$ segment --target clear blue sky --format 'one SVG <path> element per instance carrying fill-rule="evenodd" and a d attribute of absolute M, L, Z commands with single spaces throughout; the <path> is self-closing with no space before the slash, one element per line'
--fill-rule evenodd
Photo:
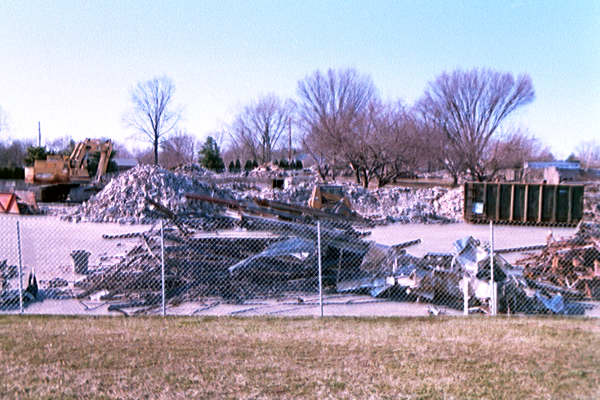
<path fill-rule="evenodd" d="M 317 69 L 352 67 L 372 77 L 383 98 L 413 103 L 438 74 L 458 68 L 487 67 L 504 72 L 531 75 L 537 98 L 512 119 L 550 146 L 557 156 L 565 158 L 580 141 L 600 138 L 600 1 L 305 1 L 32 1 L 0 1 L 0 105 L 9 116 L 10 129 L 3 139 L 37 139 L 37 121 L 41 121 L 44 140 L 70 135 L 77 139 L 104 136 L 123 141 L 132 134 L 120 122 L 129 105 L 129 91 L 136 82 L 164 74 L 172 78 L 177 88 L 174 100 L 184 108 L 183 127 L 201 139 L 228 122 L 241 107 L 261 95 L 272 92 L 284 98 L 295 96 L 298 81 Z"/>

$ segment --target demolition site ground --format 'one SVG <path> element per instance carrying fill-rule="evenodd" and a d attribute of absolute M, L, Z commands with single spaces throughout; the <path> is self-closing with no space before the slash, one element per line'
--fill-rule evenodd
<path fill-rule="evenodd" d="M 319 315 L 319 294 L 322 288 L 324 315 L 398 315 L 411 316 L 471 313 L 598 315 L 600 311 L 600 235 L 598 191 L 586 191 L 585 218 L 576 228 L 496 225 L 493 247 L 488 226 L 461 223 L 463 198 L 462 189 L 395 187 L 371 190 L 349 185 L 317 189 L 314 174 L 282 175 L 258 171 L 256 176 L 220 176 L 192 164 L 173 171 L 153 166 L 139 166 L 113 178 L 99 193 L 75 207 L 46 207 L 47 216 L 2 216 L 0 227 L 3 240 L 0 261 L 0 312 L 13 313 L 102 315 L 118 313 L 128 315 Z M 263 185 L 272 178 L 273 187 Z"/>
<path fill-rule="evenodd" d="M 596 399 L 600 397 L 600 327 L 597 320 L 565 317 L 377 318 L 358 319 L 350 318 L 179 318 L 140 318 L 9 316 L 0 316 L 0 397 L 27 399 L 53 398 L 74 399 L 119 398 L 277 398 L 281 399 L 314 398 L 354 399 L 359 398 L 410 398 L 447 399 L 451 398 L 506 399 Z"/>

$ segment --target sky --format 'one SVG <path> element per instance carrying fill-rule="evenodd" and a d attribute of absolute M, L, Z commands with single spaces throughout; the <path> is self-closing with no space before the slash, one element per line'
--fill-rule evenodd
<path fill-rule="evenodd" d="M 108 137 L 134 148 L 149 146 L 123 124 L 123 116 L 130 108 L 130 91 L 136 83 L 166 74 L 175 84 L 174 104 L 184 110 L 181 127 L 201 140 L 226 126 L 244 106 L 271 92 L 283 98 L 295 98 L 298 82 L 316 70 L 325 71 L 330 68 L 353 68 L 372 77 L 382 99 L 413 104 L 440 73 L 461 69 L 484 68 L 531 76 L 536 95 L 535 101 L 519 110 L 507 123 L 525 129 L 551 148 L 557 158 L 567 157 L 581 141 L 600 140 L 600 1 L 450 1 L 382 1 L 314 1 L 310 0 L 248 1 L 83 1 L 0 1 L 0 106 L 7 116 L 9 129 L 0 133 L 0 140 L 38 140 L 38 120 L 41 124 L 42 144 L 67 135 L 76 139 Z"/>

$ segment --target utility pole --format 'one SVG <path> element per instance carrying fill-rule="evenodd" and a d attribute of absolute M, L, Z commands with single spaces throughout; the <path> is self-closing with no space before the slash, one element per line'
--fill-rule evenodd
<path fill-rule="evenodd" d="M 41 125 L 39 120 L 38 123 L 38 147 L 41 147 Z"/>
<path fill-rule="evenodd" d="M 288 131 L 289 137 L 288 156 L 288 164 L 291 165 L 292 157 L 292 148 L 291 129 L 291 117 L 289 117 L 288 120 Z"/>

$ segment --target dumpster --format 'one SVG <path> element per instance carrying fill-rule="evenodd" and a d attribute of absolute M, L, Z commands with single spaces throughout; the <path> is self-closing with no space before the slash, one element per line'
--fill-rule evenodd
<path fill-rule="evenodd" d="M 575 225 L 583 218 L 583 207 L 584 185 L 559 185 L 516 183 L 474 182 L 466 182 L 464 186 L 464 220 L 473 223 L 484 223 L 489 221 L 516 224 L 551 225 Z"/>

